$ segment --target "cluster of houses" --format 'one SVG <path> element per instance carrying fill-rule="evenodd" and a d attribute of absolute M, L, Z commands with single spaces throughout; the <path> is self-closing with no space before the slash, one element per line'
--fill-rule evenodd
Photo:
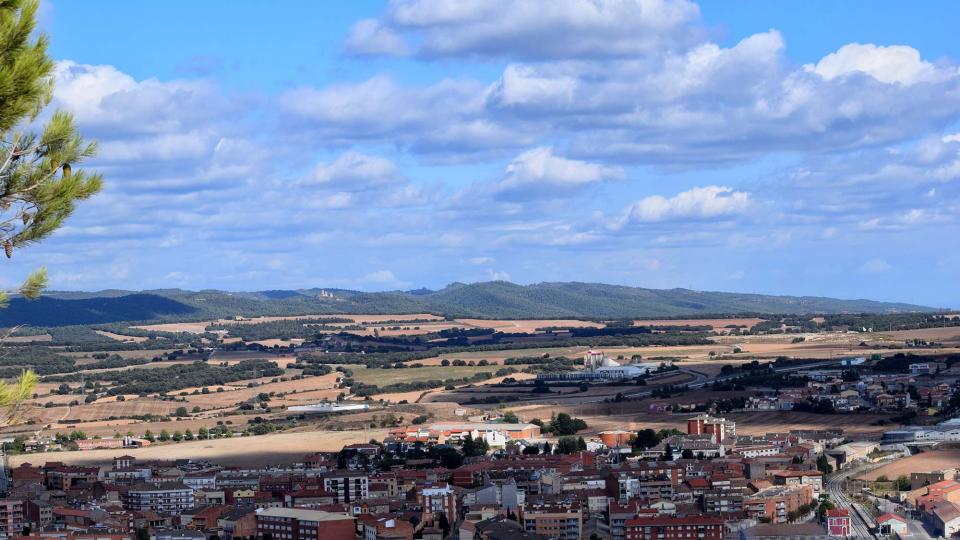
<path fill-rule="evenodd" d="M 948 402 L 953 391 L 952 381 L 936 380 L 922 375 L 933 373 L 932 363 L 910 364 L 911 374 L 893 373 L 863 374 L 856 380 L 845 380 L 843 369 L 820 369 L 800 371 L 796 375 L 807 377 L 810 381 L 802 388 L 785 388 L 775 392 L 748 398 L 745 407 L 750 410 L 792 410 L 800 404 L 807 404 L 813 401 L 827 401 L 835 412 L 874 411 L 884 411 L 888 412 L 915 410 L 931 415 L 938 414 Z"/>
<path fill-rule="evenodd" d="M 183 540 L 259 538 L 264 540 L 535 539 L 588 539 L 618 540 L 684 538 L 716 539 L 789 537 L 803 539 L 851 536 L 850 516 L 844 510 L 820 508 L 826 486 L 816 459 L 844 438 L 839 430 L 771 433 L 761 437 L 738 435 L 734 422 L 702 414 L 688 421 L 686 433 L 670 435 L 651 448 L 633 448 L 635 434 L 622 431 L 603 432 L 584 449 L 567 454 L 546 453 L 538 426 L 528 424 L 450 423 L 400 429 L 382 443 L 348 445 L 341 452 L 309 454 L 296 464 L 279 467 L 247 468 L 224 467 L 209 463 L 142 461 L 130 456 L 117 456 L 109 466 L 77 466 L 54 462 L 13 467 L 5 498 L 0 499 L 0 538 L 100 540 L 138 539 Z M 452 450 L 468 436 L 500 443 L 489 454 L 467 457 L 461 465 L 447 469 L 433 451 L 415 455 L 419 449 Z"/>

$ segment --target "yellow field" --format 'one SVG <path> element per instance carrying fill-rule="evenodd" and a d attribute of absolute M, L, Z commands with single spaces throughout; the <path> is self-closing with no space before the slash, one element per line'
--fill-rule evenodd
<path fill-rule="evenodd" d="M 121 452 L 143 460 L 169 460 L 180 459 L 209 460 L 227 465 L 244 466 L 260 466 L 289 463 L 299 461 L 308 453 L 320 451 L 336 451 L 348 444 L 367 442 L 372 438 L 382 440 L 389 432 L 385 429 L 371 429 L 358 431 L 319 431 L 289 432 L 252 437 L 232 438 L 151 445 L 140 449 L 126 449 Z M 41 456 L 31 455 L 9 456 L 10 466 L 17 467 L 20 463 L 43 461 L 60 461 L 70 464 L 109 464 L 114 456 L 118 455 L 118 450 L 108 449 L 67 452 L 49 452 Z"/>
<path fill-rule="evenodd" d="M 960 467 L 960 448 L 932 450 L 897 460 L 891 463 L 870 471 L 858 478 L 874 481 L 881 476 L 886 476 L 889 480 L 894 480 L 900 476 L 905 476 L 909 477 L 911 472 L 932 472 Z"/>

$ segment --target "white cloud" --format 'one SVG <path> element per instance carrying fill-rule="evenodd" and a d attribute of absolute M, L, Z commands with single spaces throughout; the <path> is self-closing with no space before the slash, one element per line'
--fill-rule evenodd
<path fill-rule="evenodd" d="M 352 26 L 346 44 L 347 51 L 353 54 L 363 55 L 405 56 L 409 51 L 401 36 L 378 21 L 370 19 L 365 19 L 356 22 Z"/>
<path fill-rule="evenodd" d="M 681 46 L 700 34 L 695 24 L 699 19 L 699 6 L 687 0 L 472 0 L 453 2 L 441 0 L 395 0 L 379 22 L 363 21 L 351 33 L 346 46 L 349 51 L 357 50 L 392 55 L 398 46 L 398 34 L 406 34 L 419 55 L 431 57 L 446 56 L 509 57 L 529 59 L 583 58 L 638 55 Z"/>
<path fill-rule="evenodd" d="M 922 82 L 934 81 L 940 76 L 933 64 L 922 60 L 919 51 L 909 46 L 879 46 L 872 44 L 853 43 L 844 46 L 820 60 L 815 66 L 809 65 L 804 66 L 827 80 L 858 73 L 866 74 L 881 82 L 889 84 L 897 83 L 907 86 Z"/>
<path fill-rule="evenodd" d="M 391 270 L 381 269 L 364 275 L 360 280 L 360 284 L 382 287 L 403 287 L 410 286 L 408 282 L 402 281 L 397 278 Z"/>
<path fill-rule="evenodd" d="M 56 82 L 54 96 L 55 105 L 72 112 L 80 125 L 96 132 L 107 129 L 110 134 L 134 132 L 139 133 L 165 133 L 189 131 L 197 122 L 213 118 L 227 109 L 227 102 L 211 84 L 200 81 L 161 81 L 154 79 L 139 81 L 109 65 L 87 65 L 65 60 L 56 63 L 55 76 Z"/>
<path fill-rule="evenodd" d="M 657 195 L 646 197 L 634 203 L 628 210 L 628 220 L 638 222 L 655 222 L 678 219 L 700 219 L 735 216 L 746 211 L 752 201 L 749 193 L 737 191 L 730 187 L 716 186 L 694 187 L 669 198 Z"/>
<path fill-rule="evenodd" d="M 470 265 L 477 266 L 489 265 L 495 262 L 495 260 L 493 257 L 483 256 L 479 256 L 477 257 L 473 257 L 466 260 L 466 263 Z"/>
<path fill-rule="evenodd" d="M 318 163 L 305 181 L 304 185 L 344 191 L 364 191 L 369 189 L 378 188 L 403 181 L 398 169 L 390 160 L 377 156 L 369 155 L 351 151 L 343 154 L 331 162 Z"/>
<path fill-rule="evenodd" d="M 501 194 L 537 194 L 546 198 L 581 187 L 609 180 L 622 180 L 626 175 L 622 168 L 601 165 L 578 160 L 574 160 L 555 155 L 551 147 L 539 147 L 523 153 L 515 158 L 507 167 L 504 176 L 496 185 L 496 191 Z"/>

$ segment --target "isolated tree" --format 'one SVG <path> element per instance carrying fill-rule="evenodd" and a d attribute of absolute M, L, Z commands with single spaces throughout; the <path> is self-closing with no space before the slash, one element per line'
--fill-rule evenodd
<path fill-rule="evenodd" d="M 2 0 L 0 4 L 0 245 L 8 258 L 18 249 L 43 239 L 55 231 L 74 210 L 76 201 L 88 198 L 100 190 L 102 182 L 99 174 L 72 170 L 73 166 L 96 153 L 96 144 L 83 141 L 69 113 L 55 111 L 37 133 L 32 131 L 41 112 L 52 98 L 54 61 L 47 54 L 48 38 L 43 34 L 33 37 L 39 0 Z M 0 382 L 0 420 L 4 425 L 13 421 L 19 406 L 30 395 L 39 378 L 28 369 L 13 383 Z M 36 298 L 47 284 L 46 270 L 40 268 L 27 277 L 15 292 L 28 299 Z M 0 291 L 0 308 L 9 304 L 9 291 Z"/>
<path fill-rule="evenodd" d="M 643 449 L 649 449 L 660 443 L 660 439 L 655 430 L 647 428 L 639 431 L 634 441 L 634 446 Z"/>

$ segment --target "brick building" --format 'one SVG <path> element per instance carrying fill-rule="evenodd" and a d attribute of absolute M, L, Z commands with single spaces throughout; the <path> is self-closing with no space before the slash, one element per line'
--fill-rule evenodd
<path fill-rule="evenodd" d="M 726 533 L 725 521 L 722 517 L 714 516 L 687 516 L 683 517 L 669 516 L 653 516 L 627 520 L 624 525 L 624 540 L 685 540 L 694 538 L 700 540 L 724 540 Z"/>
<path fill-rule="evenodd" d="M 355 518 L 345 513 L 338 513 L 315 510 L 288 508 L 271 508 L 260 511 L 256 518 L 256 528 L 257 536 L 263 538 L 266 534 L 274 540 L 355 540 L 356 526 Z"/>

